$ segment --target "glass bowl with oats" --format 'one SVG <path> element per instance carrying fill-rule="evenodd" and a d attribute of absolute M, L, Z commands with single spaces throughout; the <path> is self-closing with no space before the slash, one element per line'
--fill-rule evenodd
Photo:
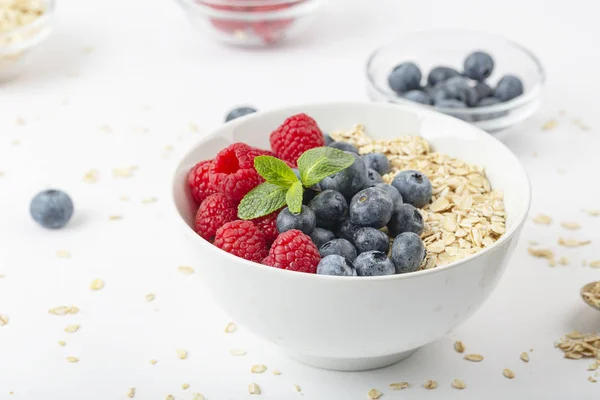
<path fill-rule="evenodd" d="M 376 49 L 367 60 L 366 71 L 368 95 L 372 100 L 400 104 L 417 104 L 416 100 L 423 102 L 422 106 L 447 114 L 471 123 L 488 132 L 497 132 L 523 122 L 536 112 L 541 102 L 541 94 L 546 78 L 545 70 L 540 60 L 527 48 L 502 36 L 469 30 L 446 29 L 414 32 L 403 36 L 391 43 Z M 420 72 L 406 85 L 398 85 L 390 80 L 392 72 L 401 63 L 414 63 Z M 475 52 L 482 52 L 491 57 L 489 68 L 483 76 L 468 72 L 467 57 Z M 509 93 L 501 82 L 506 75 L 519 80 L 521 87 L 519 92 Z M 454 81 L 452 88 L 447 87 L 449 81 Z"/>
<path fill-rule="evenodd" d="M 174 214 L 181 232 L 201 262 L 199 272 L 215 300 L 233 320 L 259 336 L 273 342 L 297 360 L 320 368 L 352 371 L 372 369 L 392 364 L 412 355 L 418 348 L 442 337 L 473 314 L 486 300 L 499 282 L 518 240 L 530 203 L 530 187 L 528 178 L 517 158 L 499 141 L 471 124 L 421 107 L 379 103 L 341 102 L 337 103 L 309 104 L 253 114 L 224 125 L 195 145 L 179 162 L 172 183 Z M 393 169 L 382 177 L 388 183 L 398 171 L 416 170 L 428 177 L 432 185 L 432 200 L 419 209 L 425 223 L 421 236 L 428 252 L 415 272 L 380 276 L 345 277 L 303 273 L 276 268 L 245 260 L 224 252 L 195 233 L 194 224 L 197 207 L 188 186 L 188 171 L 200 160 L 212 159 L 222 149 L 235 142 L 244 142 L 260 148 L 268 148 L 270 135 L 286 118 L 299 113 L 310 115 L 334 140 L 352 143 L 361 155 L 377 152 L 385 154 Z M 365 344 L 364 337 L 370 336 L 375 329 L 379 339 Z M 351 313 L 339 313 L 350 304 Z"/>
<path fill-rule="evenodd" d="M 55 5 L 54 0 L 0 0 L 0 82 L 10 80 L 17 76 L 22 69 L 27 55 L 47 38 L 51 32 Z"/>

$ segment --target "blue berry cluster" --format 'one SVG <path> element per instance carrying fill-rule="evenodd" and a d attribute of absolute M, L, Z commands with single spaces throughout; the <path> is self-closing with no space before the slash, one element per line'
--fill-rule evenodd
<path fill-rule="evenodd" d="M 388 83 L 391 89 L 402 97 L 413 102 L 447 108 L 484 107 L 511 100 L 523 94 L 524 90 L 521 80 L 513 75 L 506 75 L 499 80 L 494 88 L 484 82 L 491 75 L 494 69 L 494 59 L 488 54 L 481 51 L 475 51 L 467 56 L 464 62 L 462 72 L 448 66 L 439 66 L 432 69 L 426 79 L 426 84 L 422 85 L 422 72 L 414 62 L 404 62 L 396 66 L 390 73 L 388 77 Z M 486 116 L 486 119 L 496 118 L 503 115 L 499 113 Z"/>
<path fill-rule="evenodd" d="M 432 187 L 428 178 L 418 171 L 408 170 L 398 173 L 390 185 L 384 182 L 382 176 L 390 172 L 391 166 L 386 156 L 380 153 L 373 153 L 360 156 L 357 149 L 349 143 L 337 142 L 326 135 L 328 145 L 345 151 L 354 157 L 354 163 L 346 169 L 324 179 L 313 188 L 314 196 L 303 205 L 300 214 L 293 214 L 286 208 L 281 211 L 276 221 L 278 232 L 297 229 L 309 235 L 318 248 L 322 258 L 316 274 L 344 276 L 378 276 L 412 272 L 418 269 L 425 257 L 425 247 L 420 237 L 424 227 L 423 219 L 418 209 L 430 203 L 432 195 Z"/>

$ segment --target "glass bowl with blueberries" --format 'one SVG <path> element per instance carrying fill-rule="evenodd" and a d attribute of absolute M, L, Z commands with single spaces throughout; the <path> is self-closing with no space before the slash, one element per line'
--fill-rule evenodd
<path fill-rule="evenodd" d="M 410 103 L 428 107 L 471 123 L 488 132 L 498 132 L 522 122 L 534 114 L 540 104 L 540 95 L 545 79 L 545 71 L 537 57 L 521 45 L 500 36 L 478 32 L 457 30 L 439 30 L 413 33 L 374 51 L 369 58 L 366 66 L 369 96 L 372 100 L 406 104 Z"/>

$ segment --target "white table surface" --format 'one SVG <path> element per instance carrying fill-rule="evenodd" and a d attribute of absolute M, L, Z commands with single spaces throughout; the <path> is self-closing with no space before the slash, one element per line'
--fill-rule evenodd
<path fill-rule="evenodd" d="M 386 398 L 460 399 L 551 398 L 598 399 L 600 385 L 587 382 L 589 360 L 565 360 L 552 342 L 573 329 L 589 332 L 600 331 L 600 314 L 579 301 L 579 287 L 600 277 L 600 271 L 582 266 L 582 260 L 600 259 L 600 217 L 592 218 L 580 210 L 600 207 L 597 172 L 600 168 L 597 106 L 599 89 L 597 43 L 600 27 L 588 1 L 443 1 L 337 0 L 327 6 L 311 33 L 301 40 L 273 50 L 251 51 L 220 47 L 195 33 L 174 1 L 114 0 L 95 1 L 59 0 L 56 33 L 32 58 L 30 66 L 21 78 L 0 87 L 0 210 L 0 294 L 0 312 L 11 319 L 0 331 L 0 399 L 123 400 L 129 387 L 137 388 L 136 399 L 190 399 L 195 391 L 212 400 L 249 398 L 247 384 L 257 381 L 265 399 L 366 399 L 368 389 L 379 388 Z M 225 111 L 237 104 L 250 103 L 262 108 L 319 100 L 365 100 L 363 65 L 370 50 L 398 35 L 418 28 L 468 27 L 502 33 L 533 49 L 547 66 L 548 80 L 542 109 L 531 120 L 498 136 L 520 157 L 531 177 L 533 188 L 532 215 L 543 212 L 555 218 L 551 226 L 537 226 L 528 220 L 520 243 L 499 286 L 487 303 L 453 334 L 425 347 L 405 362 L 385 369 L 360 373 L 327 372 L 300 365 L 242 329 L 230 335 L 223 332 L 229 320 L 209 299 L 198 274 L 186 276 L 176 270 L 179 265 L 199 265 L 171 224 L 168 182 L 176 160 L 186 149 L 222 122 Z M 73 196 L 77 213 L 67 229 L 49 232 L 35 225 L 27 213 L 31 196 L 48 186 L 63 188 Z M 535 240 L 571 259 L 571 265 L 549 268 L 545 261 L 527 256 L 527 240 Z M 457 338 L 486 359 L 480 363 L 466 362 L 451 347 Z M 592 239 L 592 245 L 575 249 L 559 248 L 558 236 Z M 81 310 L 78 315 L 59 317 L 47 314 L 51 307 L 76 304 Z M 129 179 L 113 179 L 112 170 L 133 165 L 140 166 Z M 92 168 L 100 171 L 97 184 L 84 183 L 81 177 Z M 559 226 L 564 220 L 581 222 L 582 230 L 571 232 Z M 88 286 L 95 277 L 106 280 L 104 291 L 92 292 Z M 392 393 L 389 382 L 410 381 L 410 389 Z M 251 364 L 265 364 L 270 370 L 260 376 L 249 372 Z M 454 377 L 463 379 L 468 387 L 462 392 L 449 386 Z M 438 380 L 439 388 L 429 392 L 420 385 L 428 379 Z M 559 122 L 555 130 L 543 131 L 540 126 L 553 117 Z M 510 381 L 501 375 L 504 368 L 513 368 L 517 377 Z M 519 360 L 519 353 L 533 348 L 528 365 Z M 245 357 L 231 357 L 230 348 L 248 350 Z M 572 123 L 577 117 L 592 128 L 586 132 Z M 65 325 L 81 324 L 78 333 L 64 333 Z M 71 259 L 56 258 L 57 249 L 70 251 Z M 187 349 L 188 359 L 178 360 L 176 349 Z M 66 363 L 65 356 L 78 356 L 80 363 Z M 157 294 L 154 303 L 144 301 L 147 293 Z M 142 204 L 142 199 L 155 196 L 157 203 Z M 292 391 L 293 383 L 302 387 L 302 395 Z M 112 134 L 99 129 L 102 124 L 112 127 Z M 123 215 L 123 220 L 111 221 L 109 215 Z M 180 389 L 184 381 L 191 385 L 187 392 Z M 190 123 L 198 124 L 199 132 L 190 130 Z M 283 371 L 275 377 L 271 369 Z"/>

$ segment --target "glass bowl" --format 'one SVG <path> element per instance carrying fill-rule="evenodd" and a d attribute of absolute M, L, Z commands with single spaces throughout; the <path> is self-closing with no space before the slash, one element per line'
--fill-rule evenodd
<path fill-rule="evenodd" d="M 540 95 L 545 79 L 545 71 L 536 56 L 522 46 L 501 36 L 474 31 L 458 30 L 433 30 L 413 33 L 402 37 L 393 43 L 375 50 L 369 58 L 366 67 L 369 97 L 373 100 L 405 104 L 417 104 L 453 116 L 471 123 L 488 132 L 499 131 L 522 122 L 534 114 L 540 104 Z M 391 89 L 388 84 L 388 76 L 395 66 L 403 62 L 411 61 L 418 65 L 422 71 L 424 83 L 430 70 L 437 66 L 447 66 L 462 71 L 463 62 L 467 55 L 476 50 L 486 51 L 494 58 L 495 66 L 492 74 L 485 82 L 494 88 L 499 79 L 508 74 L 514 75 L 520 78 L 524 87 L 524 93 L 514 99 L 490 106 L 471 108 L 446 108 L 419 104 L 403 98 Z"/>
<path fill-rule="evenodd" d="M 41 2 L 45 8 L 44 14 L 35 19 L 30 23 L 0 34 L 0 82 L 10 80 L 17 76 L 22 69 L 27 55 L 47 38 L 52 30 L 52 25 L 55 9 L 55 0 L 42 0 Z"/>
<path fill-rule="evenodd" d="M 195 27 L 219 41 L 230 44 L 252 47 L 272 45 L 299 35 L 310 23 L 311 17 L 321 4 L 321 0 L 178 0 Z"/>

